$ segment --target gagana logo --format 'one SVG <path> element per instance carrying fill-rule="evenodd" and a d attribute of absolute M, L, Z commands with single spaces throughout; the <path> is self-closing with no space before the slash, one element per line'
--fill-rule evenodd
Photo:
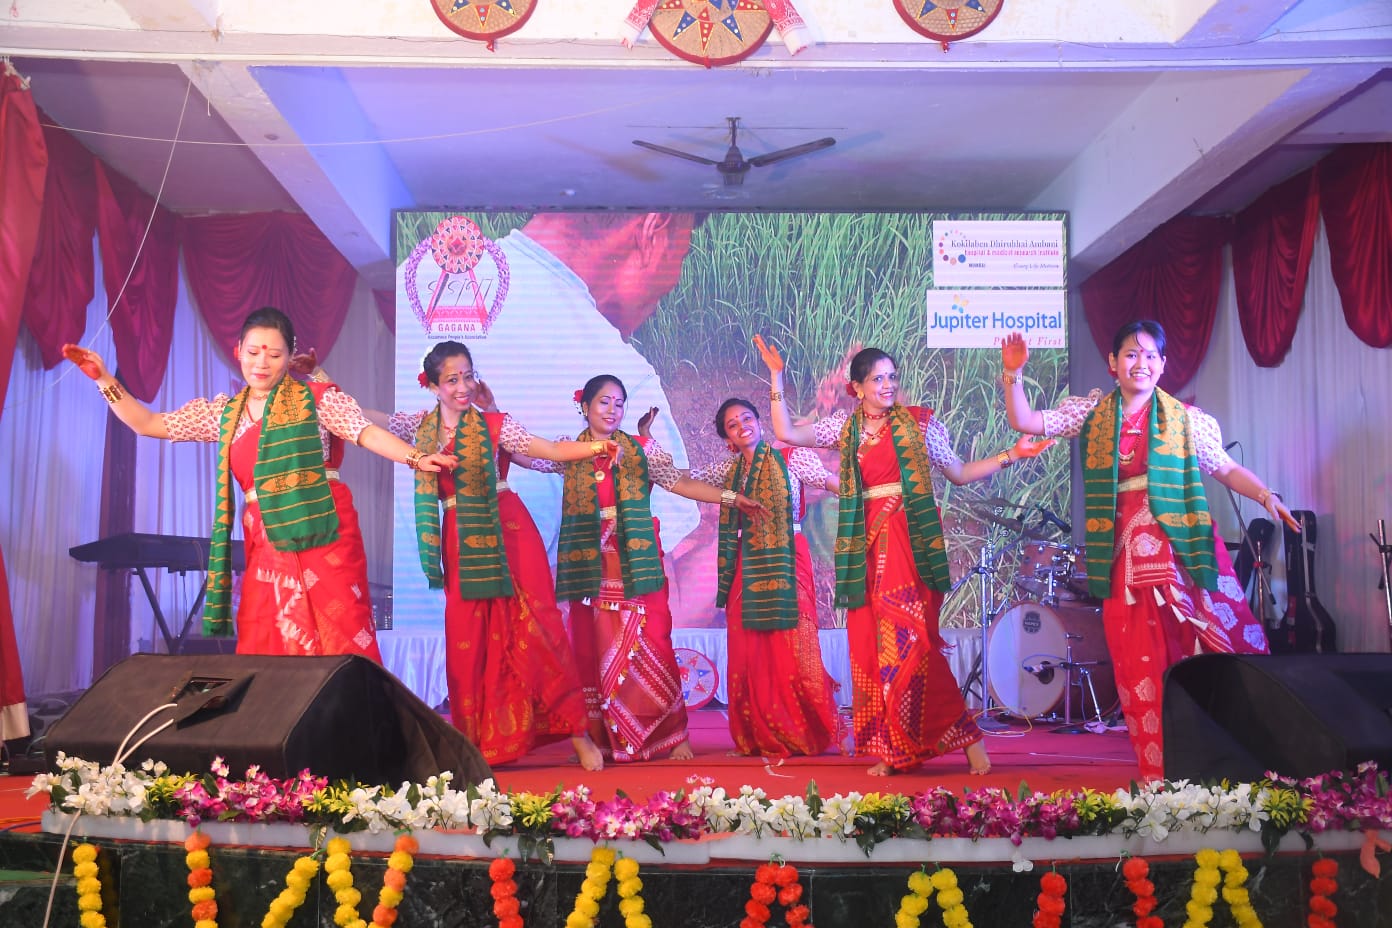
<path fill-rule="evenodd" d="M 940 235 L 937 241 L 937 252 L 939 260 L 950 265 L 965 264 L 967 259 L 963 246 L 953 240 L 960 237 L 960 232 L 955 229 L 950 229 Z"/>

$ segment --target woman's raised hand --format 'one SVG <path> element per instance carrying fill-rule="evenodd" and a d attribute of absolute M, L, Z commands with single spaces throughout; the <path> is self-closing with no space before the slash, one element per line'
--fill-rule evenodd
<path fill-rule="evenodd" d="M 477 380 L 471 403 L 481 411 L 487 413 L 495 413 L 499 411 L 495 397 L 489 386 L 482 380 Z"/>
<path fill-rule="evenodd" d="M 1011 450 L 1012 455 L 1016 460 L 1034 458 L 1058 442 L 1056 438 L 1037 439 L 1030 435 L 1021 435 Z"/>
<path fill-rule="evenodd" d="M 447 470 L 453 470 L 457 465 L 458 461 L 454 456 L 441 453 L 433 453 L 420 458 L 417 464 L 418 470 L 436 473 Z"/>
<path fill-rule="evenodd" d="M 1014 372 L 1023 368 L 1027 362 L 1029 355 L 1029 350 L 1022 334 L 1018 332 L 1011 332 L 1003 341 L 1001 345 L 1002 364 L 1005 371 Z"/>
<path fill-rule="evenodd" d="M 658 407 L 652 406 L 638 419 L 637 430 L 639 435 L 647 439 L 651 439 L 651 427 L 653 422 L 660 411 Z"/>
<path fill-rule="evenodd" d="M 292 355 L 289 362 L 289 371 L 300 376 L 308 377 L 314 373 L 318 367 L 317 353 L 314 347 L 305 352 Z"/>
<path fill-rule="evenodd" d="M 777 348 L 768 344 L 760 334 L 753 337 L 753 343 L 759 352 L 770 373 L 776 375 L 784 371 L 785 363 Z"/>
<path fill-rule="evenodd" d="M 62 353 L 68 360 L 77 365 L 84 374 L 95 381 L 110 374 L 100 355 L 93 351 L 71 344 L 63 344 Z"/>

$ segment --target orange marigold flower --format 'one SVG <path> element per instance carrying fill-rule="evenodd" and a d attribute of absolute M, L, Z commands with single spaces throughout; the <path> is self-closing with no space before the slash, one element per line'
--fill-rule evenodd
<path fill-rule="evenodd" d="M 373 923 L 377 925 L 388 926 L 388 928 L 396 922 L 398 915 L 396 909 L 379 904 L 374 908 L 373 915 Z"/>
<path fill-rule="evenodd" d="M 1065 878 L 1057 872 L 1052 871 L 1044 874 L 1041 878 L 1041 888 L 1047 893 L 1054 896 L 1060 896 L 1066 891 L 1067 885 Z"/>
<path fill-rule="evenodd" d="M 504 899 L 498 899 L 494 904 L 493 910 L 496 917 L 503 919 L 520 914 L 520 901 L 515 897 L 509 897 Z"/>
<path fill-rule="evenodd" d="M 184 843 L 187 852 L 191 852 L 201 850 L 205 850 L 210 846 L 211 840 L 207 834 L 200 831 L 193 831 L 186 839 Z"/>
<path fill-rule="evenodd" d="M 773 903 L 777 897 L 778 891 L 773 885 L 759 882 L 755 882 L 751 887 L 750 895 L 752 899 L 763 905 L 769 905 Z"/>
<path fill-rule="evenodd" d="M 489 875 L 494 881 L 510 879 L 514 874 L 516 870 L 516 866 L 510 858 L 504 857 L 499 857 L 491 862 L 489 868 Z"/>
<path fill-rule="evenodd" d="M 211 885 L 213 875 L 211 868 L 199 868 L 189 872 L 187 878 L 187 882 L 190 887 L 201 887 Z"/>
<path fill-rule="evenodd" d="M 797 903 L 803 895 L 803 886 L 799 883 L 794 883 L 778 890 L 778 902 L 785 907 L 789 907 Z"/>
<path fill-rule="evenodd" d="M 409 835 L 399 835 L 395 842 L 394 850 L 404 852 L 408 854 L 414 855 L 419 852 L 419 843 L 415 838 Z"/>
<path fill-rule="evenodd" d="M 745 912 L 750 917 L 756 919 L 762 924 L 767 922 L 771 916 L 771 911 L 767 906 L 753 899 L 745 903 Z"/>
<path fill-rule="evenodd" d="M 1320 858 L 1313 863 L 1312 870 L 1316 877 L 1334 878 L 1338 872 L 1338 862 L 1331 858 Z"/>
<path fill-rule="evenodd" d="M 1124 864 L 1122 869 L 1124 877 L 1129 881 L 1142 879 L 1146 877 L 1148 873 L 1148 862 L 1143 858 L 1135 857 L 1131 857 Z"/>
<path fill-rule="evenodd" d="M 215 919 L 218 911 L 217 903 L 213 900 L 204 900 L 193 905 L 191 910 L 192 918 L 196 921 L 203 921 Z"/>
<path fill-rule="evenodd" d="M 756 881 L 760 883 L 773 884 L 776 878 L 777 868 L 775 865 L 766 863 L 756 867 L 755 876 Z"/>
<path fill-rule="evenodd" d="M 516 882 L 510 879 L 495 881 L 491 888 L 491 894 L 495 900 L 510 897 L 516 894 L 518 888 Z"/>
<path fill-rule="evenodd" d="M 798 881 L 798 874 L 797 870 L 794 866 L 785 863 L 778 867 L 775 874 L 774 882 L 779 886 L 787 886 Z"/>
<path fill-rule="evenodd" d="M 388 868 L 384 875 L 383 882 L 385 886 L 399 892 L 403 891 L 406 884 L 406 874 L 399 870 L 392 868 Z"/>

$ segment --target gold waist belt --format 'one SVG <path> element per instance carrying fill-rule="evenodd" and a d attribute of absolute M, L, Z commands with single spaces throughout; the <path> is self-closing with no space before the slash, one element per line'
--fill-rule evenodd
<path fill-rule="evenodd" d="M 1134 477 L 1128 478 L 1119 482 L 1117 488 L 1118 493 L 1123 492 L 1148 489 L 1148 475 L 1140 475 Z"/>
<path fill-rule="evenodd" d="M 875 499 L 903 495 L 903 489 L 901 481 L 892 483 L 882 484 L 863 488 L 863 499 Z"/>
<path fill-rule="evenodd" d="M 328 480 L 336 481 L 340 480 L 340 473 L 338 469 L 332 468 L 326 468 L 325 473 Z M 245 501 L 248 503 L 256 502 L 258 497 L 257 491 L 253 488 L 245 492 Z"/>
<path fill-rule="evenodd" d="M 456 500 L 454 496 L 443 498 L 443 504 L 445 509 L 454 509 L 456 506 Z M 510 488 L 506 481 L 499 480 L 496 484 L 497 493 L 501 493 L 509 490 Z"/>

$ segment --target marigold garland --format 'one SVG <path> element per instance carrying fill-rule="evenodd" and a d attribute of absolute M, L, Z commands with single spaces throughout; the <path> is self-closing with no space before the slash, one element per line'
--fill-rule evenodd
<path fill-rule="evenodd" d="M 910 892 L 902 898 L 900 906 L 895 916 L 896 928 L 919 928 L 921 916 L 926 912 L 931 897 L 934 891 L 931 880 L 923 868 L 909 875 L 907 886 Z"/>
<path fill-rule="evenodd" d="M 955 872 L 949 868 L 942 868 L 932 874 L 929 879 L 936 893 L 936 899 L 943 912 L 942 918 L 946 928 L 972 928 L 972 924 L 964 904 L 964 896 L 959 887 Z"/>
<path fill-rule="evenodd" d="M 355 888 L 351 867 L 351 844 L 345 837 L 335 837 L 326 844 L 327 856 L 324 865 L 326 883 L 333 892 L 337 906 L 334 916 L 334 923 L 341 928 L 366 928 L 366 922 L 360 916 L 358 907 L 361 901 L 361 892 Z"/>
<path fill-rule="evenodd" d="M 762 928 L 772 916 L 771 906 L 776 903 L 784 907 L 784 917 L 788 928 L 811 928 L 809 907 L 800 903 L 803 891 L 796 868 L 775 857 L 778 863 L 770 862 L 756 867 L 754 881 L 751 885 L 750 898 L 744 907 L 745 916 L 739 924 L 741 928 Z"/>
<path fill-rule="evenodd" d="M 1330 898 L 1337 890 L 1338 862 L 1330 858 L 1322 858 L 1315 861 L 1312 867 L 1313 877 L 1309 885 L 1311 892 L 1307 922 L 1308 928 L 1335 928 L 1334 917 L 1339 910 Z"/>
<path fill-rule="evenodd" d="M 1055 871 L 1042 874 L 1040 882 L 1041 891 L 1037 898 L 1037 910 L 1033 919 L 1033 928 L 1060 928 L 1062 917 L 1066 909 L 1065 895 L 1067 888 L 1066 879 Z"/>
<path fill-rule="evenodd" d="M 414 863 L 414 856 L 419 850 L 419 842 L 408 834 L 397 836 L 392 854 L 388 857 L 388 865 L 373 913 L 372 928 L 388 928 L 396 922 L 398 915 L 397 908 L 404 897 L 407 874 L 412 870 Z"/>
<path fill-rule="evenodd" d="M 296 859 L 285 880 L 285 887 L 276 898 L 271 901 L 266 914 L 261 921 L 261 928 L 284 928 L 294 913 L 305 901 L 312 881 L 319 871 L 319 861 L 312 855 L 305 855 Z"/>
<path fill-rule="evenodd" d="M 1162 919 L 1152 914 L 1157 906 L 1154 883 L 1148 878 L 1149 865 L 1147 861 L 1140 857 L 1130 857 L 1125 861 L 1122 870 L 1128 888 L 1137 899 L 1131 908 L 1136 917 L 1136 928 L 1164 928 Z"/>
<path fill-rule="evenodd" d="M 1213 915 L 1213 907 L 1220 894 L 1218 886 L 1222 885 L 1221 896 L 1228 904 L 1237 928 L 1261 928 L 1261 922 L 1251 905 L 1249 895 L 1245 885 L 1248 873 L 1237 851 L 1230 848 L 1220 853 L 1211 849 L 1202 849 L 1195 856 L 1197 865 L 1190 899 L 1186 906 L 1187 917 L 1183 928 L 1205 928 Z"/>
<path fill-rule="evenodd" d="M 574 908 L 565 920 L 565 928 L 593 928 L 599 909 L 599 905 L 607 892 L 608 884 L 611 878 L 615 855 L 613 849 L 602 847 L 595 847 L 592 851 L 590 860 L 586 868 L 586 876 L 577 895 Z"/>
<path fill-rule="evenodd" d="M 186 862 L 189 872 L 187 879 L 194 928 L 218 928 L 217 919 L 218 909 L 212 884 L 212 871 L 207 850 L 212 840 L 203 832 L 195 830 L 185 839 Z"/>
<path fill-rule="evenodd" d="M 89 843 L 84 843 L 75 847 L 72 854 L 74 865 L 73 873 L 76 880 L 80 925 L 84 928 L 106 928 L 106 921 L 102 911 L 101 886 L 96 862 L 97 848 Z"/>
<path fill-rule="evenodd" d="M 499 928 L 523 928 L 523 920 L 520 916 L 520 904 L 516 897 L 517 885 L 513 878 L 517 867 L 508 857 L 500 857 L 490 862 L 489 875 L 492 881 L 491 894 L 494 900 L 493 911 L 499 922 Z"/>

